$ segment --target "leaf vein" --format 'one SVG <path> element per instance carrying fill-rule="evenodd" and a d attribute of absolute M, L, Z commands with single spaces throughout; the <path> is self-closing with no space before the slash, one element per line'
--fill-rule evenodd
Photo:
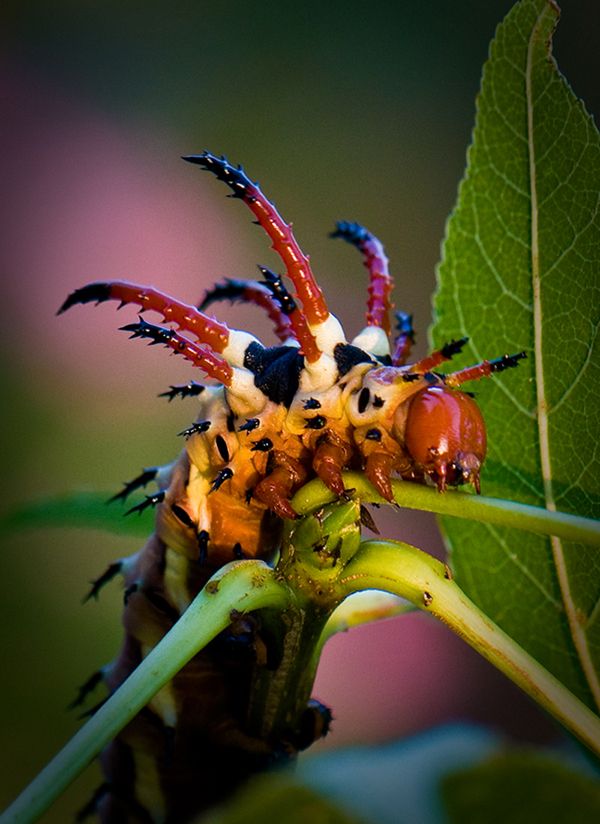
<path fill-rule="evenodd" d="M 555 413 L 567 399 L 582 379 L 591 361 L 600 327 L 600 322 L 594 328 L 591 341 L 587 351 L 586 356 L 577 374 L 569 386 L 555 404 L 548 411 L 548 415 Z"/>
<path fill-rule="evenodd" d="M 563 605 L 543 586 L 539 580 L 519 558 L 518 554 L 510 549 L 504 538 L 492 524 L 484 524 L 488 530 L 494 537 L 500 547 L 506 556 L 509 562 L 516 566 L 522 573 L 555 609 L 559 612 L 564 612 Z"/>

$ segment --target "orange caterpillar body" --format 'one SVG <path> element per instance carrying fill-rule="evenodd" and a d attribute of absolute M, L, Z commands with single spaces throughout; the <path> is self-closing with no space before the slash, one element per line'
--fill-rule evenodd
<path fill-rule="evenodd" d="M 159 489 L 131 511 L 156 506 L 156 532 L 137 556 L 114 563 L 94 584 L 91 595 L 119 571 L 126 577 L 125 642 L 117 660 L 94 676 L 82 690 L 81 698 L 101 679 L 114 691 L 170 628 L 216 569 L 235 558 L 273 558 L 278 550 L 283 520 L 297 517 L 290 499 L 307 480 L 317 475 L 336 495 L 344 495 L 343 470 L 361 468 L 385 500 L 392 500 L 391 477 L 435 484 L 441 492 L 449 485 L 471 483 L 479 491 L 479 473 L 486 454 L 485 424 L 475 401 L 458 386 L 516 365 L 524 353 L 501 357 L 445 376 L 431 370 L 460 351 L 466 340 L 453 341 L 419 362 L 407 365 L 412 339 L 411 317 L 397 312 L 398 332 L 390 342 L 391 278 L 382 244 L 359 224 L 340 222 L 334 234 L 359 247 L 369 274 L 367 325 L 351 342 L 332 313 L 289 226 L 243 170 L 207 152 L 185 159 L 214 173 L 250 208 L 282 260 L 296 294 L 289 293 L 280 276 L 261 266 L 262 282 L 229 280 L 210 291 L 198 309 L 152 288 L 121 281 L 94 283 L 72 292 L 59 311 L 80 303 L 114 300 L 156 313 L 165 325 L 154 325 L 141 318 L 123 328 L 133 336 L 164 345 L 204 371 L 216 384 L 172 387 L 166 396 L 198 397 L 198 419 L 183 433 L 187 440 L 182 454 L 171 466 L 146 470 L 115 497 L 122 498 L 153 480 Z M 241 617 L 196 657 L 145 708 L 102 755 L 106 780 L 86 812 L 97 810 L 104 822 L 183 822 L 221 797 L 250 773 L 305 746 L 328 729 L 328 711 L 313 701 L 282 741 L 264 741 L 249 735 L 245 726 L 248 695 L 254 667 L 269 665 L 253 616 Z M 282 344 L 268 348 L 250 334 L 228 328 L 201 311 L 221 299 L 249 301 L 265 309 Z"/>

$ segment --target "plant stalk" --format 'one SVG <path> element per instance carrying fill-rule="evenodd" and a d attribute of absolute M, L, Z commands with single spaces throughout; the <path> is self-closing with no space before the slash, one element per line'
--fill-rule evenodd
<path fill-rule="evenodd" d="M 346 567 L 338 585 L 348 594 L 370 588 L 392 592 L 408 600 L 419 608 L 436 616 L 512 680 L 567 728 L 598 756 L 600 756 L 600 718 L 486 616 L 460 589 L 448 576 L 447 567 L 422 551 L 404 543 L 388 541 L 366 541 Z"/>
<path fill-rule="evenodd" d="M 392 481 L 395 502 L 402 507 L 433 512 L 439 514 L 510 527 L 548 535 L 555 535 L 566 540 L 600 546 L 600 521 L 510 501 L 485 497 L 454 490 L 441 494 L 434 488 L 405 481 Z M 293 499 L 293 506 L 299 514 L 305 514 L 335 499 L 334 494 L 319 480 L 313 480 L 304 486 Z M 387 503 L 377 492 L 363 474 L 355 472 L 346 472 L 343 476 L 346 489 L 354 489 L 358 498 L 365 503 Z"/>

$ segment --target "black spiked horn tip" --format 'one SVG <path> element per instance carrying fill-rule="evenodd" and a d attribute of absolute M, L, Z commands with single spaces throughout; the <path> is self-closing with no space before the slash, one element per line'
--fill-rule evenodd
<path fill-rule="evenodd" d="M 506 354 L 500 357 L 490 361 L 491 372 L 501 372 L 508 368 L 512 368 L 518 366 L 518 362 L 523 359 L 527 358 L 527 353 L 524 351 L 510 355 Z"/>
<path fill-rule="evenodd" d="M 218 157 L 207 151 L 197 155 L 181 156 L 184 161 L 198 165 L 205 170 L 212 172 L 217 178 L 227 184 L 232 190 L 233 196 L 243 198 L 249 186 L 254 185 L 247 176 L 241 166 L 232 166 L 224 156 Z"/>
<path fill-rule="evenodd" d="M 111 296 L 111 284 L 103 282 L 89 284 L 76 290 L 69 295 L 57 312 L 57 315 L 61 314 L 66 311 L 74 305 L 92 302 L 100 303 L 109 300 Z"/>
<path fill-rule="evenodd" d="M 355 246 L 360 247 L 366 241 L 372 237 L 370 232 L 363 226 L 357 222 L 341 221 L 337 221 L 335 230 L 330 233 L 329 237 L 334 238 L 340 238 Z"/>
<path fill-rule="evenodd" d="M 452 340 L 444 344 L 440 350 L 443 356 L 447 359 L 451 359 L 455 355 L 460 353 L 466 344 L 469 340 L 468 336 L 457 340 Z"/>
<path fill-rule="evenodd" d="M 205 311 L 210 305 L 218 301 L 227 300 L 231 302 L 242 299 L 245 290 L 247 286 L 247 282 L 231 278 L 226 278 L 224 282 L 215 284 L 211 289 L 207 290 L 202 301 L 199 304 L 197 308 L 201 311 Z"/>

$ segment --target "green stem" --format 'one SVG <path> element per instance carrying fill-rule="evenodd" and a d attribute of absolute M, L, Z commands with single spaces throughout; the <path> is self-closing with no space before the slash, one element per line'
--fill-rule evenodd
<path fill-rule="evenodd" d="M 126 681 L 78 732 L 5 812 L 1 824 L 23 824 L 36 820 L 104 747 L 191 658 L 229 624 L 231 610 L 248 611 L 268 607 L 286 608 L 290 600 L 289 589 L 275 580 L 274 571 L 259 561 L 241 561 L 221 569 L 197 596 L 176 624 L 148 655 Z"/>
<path fill-rule="evenodd" d="M 600 718 L 587 707 L 560 682 L 507 635 L 471 602 L 455 583 L 447 577 L 447 567 L 420 550 L 399 542 L 368 541 L 363 543 L 340 577 L 338 585 L 347 595 L 369 588 L 384 590 L 405 598 L 421 609 L 435 615 L 516 683 L 536 701 L 553 715 L 596 754 L 600 756 Z"/>
<path fill-rule="evenodd" d="M 555 535 L 566 540 L 600 546 L 600 521 L 505 500 L 489 498 L 452 490 L 442 495 L 433 488 L 404 481 L 393 481 L 394 501 L 401 507 L 434 512 L 438 514 L 485 522 L 550 535 Z M 305 514 L 334 500 L 335 496 L 318 480 L 313 480 L 304 486 L 293 499 L 293 506 L 299 514 Z M 365 503 L 387 503 L 361 473 L 348 472 L 343 475 L 346 489 L 355 489 L 358 496 Z"/>
<path fill-rule="evenodd" d="M 297 728 L 299 720 L 310 699 L 319 658 L 314 654 L 327 617 L 322 611 L 308 605 L 301 607 L 290 607 L 278 620 L 286 626 L 281 660 L 274 671 L 257 667 L 256 678 L 252 691 L 249 714 L 250 733 L 264 740 L 283 740 Z"/>

